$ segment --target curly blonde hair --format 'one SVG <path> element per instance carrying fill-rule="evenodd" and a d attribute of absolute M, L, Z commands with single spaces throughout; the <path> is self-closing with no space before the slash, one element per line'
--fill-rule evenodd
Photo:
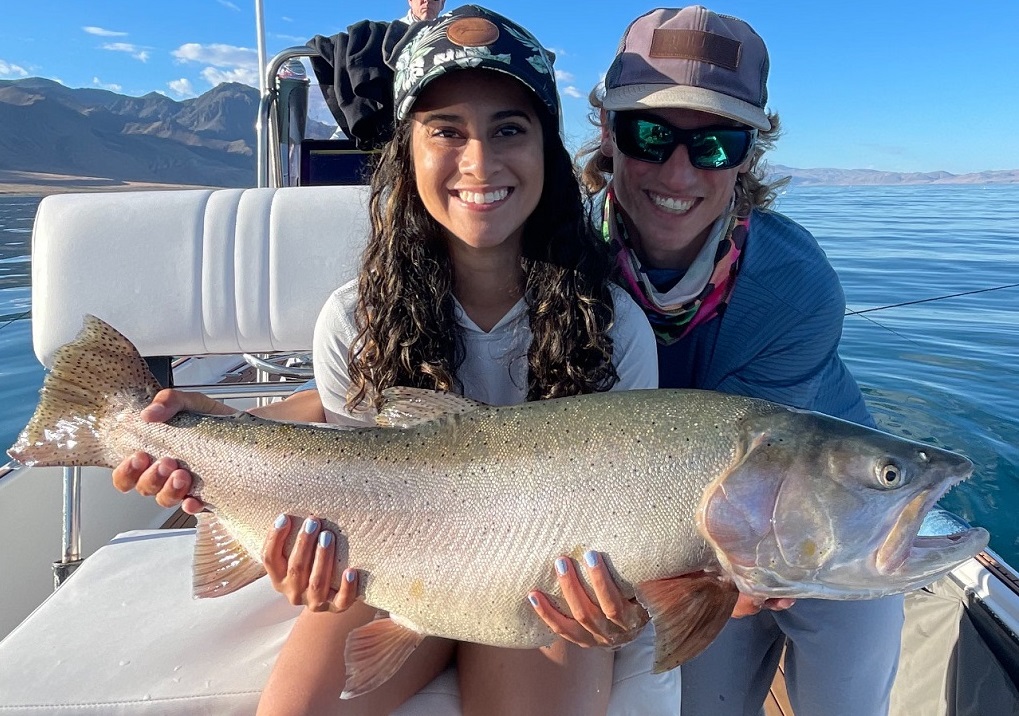
<path fill-rule="evenodd" d="M 768 112 L 767 116 L 771 122 L 771 130 L 759 130 L 748 171 L 739 173 L 736 182 L 736 210 L 741 215 L 747 215 L 753 208 L 767 209 L 776 201 L 779 190 L 790 182 L 788 177 L 771 182 L 764 181 L 768 166 L 763 158 L 766 152 L 773 148 L 781 133 L 780 121 L 777 113 Z M 601 118 L 603 106 L 601 88 L 596 86 L 589 95 L 590 111 L 587 119 L 600 130 L 598 136 L 582 145 L 577 154 L 577 162 L 581 169 L 581 181 L 588 194 L 596 194 L 606 186 L 613 171 L 612 158 L 601 153 Z"/>
<path fill-rule="evenodd" d="M 380 407 L 382 390 L 397 385 L 463 392 L 456 374 L 464 359 L 464 341 L 454 315 L 454 268 L 448 252 L 444 230 L 425 208 L 417 192 L 411 154 L 411 121 L 402 121 L 382 153 L 371 180 L 371 234 L 363 255 L 355 317 L 358 333 L 352 345 L 347 406 L 349 411 Z M 606 247 L 591 231 L 573 164 L 550 114 L 536 104 L 544 141 L 544 184 L 540 201 L 524 227 L 521 264 L 525 277 L 524 292 L 532 338 L 528 353 L 528 401 L 607 390 L 619 380 L 612 359 L 612 341 L 607 332 L 613 321 L 613 304 L 608 282 L 610 265 Z"/>

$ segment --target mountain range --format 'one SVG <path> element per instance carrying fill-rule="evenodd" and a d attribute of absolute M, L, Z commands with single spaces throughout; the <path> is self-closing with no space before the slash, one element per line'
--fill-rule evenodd
<path fill-rule="evenodd" d="M 254 185 L 256 158 L 255 120 L 259 101 L 258 90 L 238 83 L 222 83 L 199 97 L 178 102 L 155 92 L 137 98 L 95 88 L 73 89 L 47 79 L 0 80 L 0 184 L 16 188 L 19 183 L 38 182 L 41 175 L 86 180 L 74 186 L 87 185 L 89 178 L 107 182 L 243 187 Z M 1019 170 L 955 175 L 947 172 L 903 173 L 858 169 L 801 169 L 772 164 L 768 169 L 774 177 L 789 177 L 793 185 L 859 185 L 1019 183 Z M 306 131 L 310 138 L 327 138 L 333 127 L 311 117 Z"/>

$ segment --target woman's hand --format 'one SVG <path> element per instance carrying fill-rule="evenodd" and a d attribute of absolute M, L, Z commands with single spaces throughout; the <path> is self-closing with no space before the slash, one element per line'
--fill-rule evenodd
<path fill-rule="evenodd" d="M 601 555 L 589 550 L 584 556 L 585 568 L 597 602 L 593 601 L 581 584 L 572 560 L 564 556 L 556 560 L 555 567 L 561 590 L 571 613 L 569 617 L 559 612 L 541 591 L 530 592 L 528 598 L 534 609 L 554 633 L 566 640 L 584 647 L 618 647 L 633 640 L 650 618 L 642 606 L 634 600 L 625 599 L 610 575 Z"/>
<path fill-rule="evenodd" d="M 113 471 L 113 485 L 121 492 L 128 492 L 133 489 L 144 496 L 154 496 L 158 504 L 164 507 L 172 507 L 180 504 L 186 513 L 196 514 L 204 508 L 203 503 L 193 497 L 187 497 L 193 483 L 191 473 L 181 467 L 175 459 L 167 457 L 156 459 L 144 452 L 139 451 L 123 461 Z M 166 422 L 179 412 L 185 410 L 197 413 L 224 415 L 235 413 L 231 408 L 200 393 L 165 389 L 156 394 L 152 402 L 139 414 L 143 422 Z"/>
<path fill-rule="evenodd" d="M 288 598 L 292 605 L 305 605 L 312 611 L 342 612 L 349 608 L 358 597 L 358 571 L 347 567 L 343 572 L 339 591 L 332 589 L 333 571 L 335 563 L 336 536 L 328 530 L 322 530 L 320 520 L 310 516 L 301 524 L 289 558 L 283 552 L 293 524 L 292 517 L 280 514 L 266 539 L 263 548 L 263 563 L 274 588 Z"/>

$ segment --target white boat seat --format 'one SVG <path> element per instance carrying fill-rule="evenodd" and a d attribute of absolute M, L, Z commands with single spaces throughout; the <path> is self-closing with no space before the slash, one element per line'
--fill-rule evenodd
<path fill-rule="evenodd" d="M 99 550 L 0 645 L 0 712 L 54 716 L 136 715 L 169 716 L 239 716 L 254 713 L 262 687 L 300 608 L 291 606 L 263 579 L 221 598 L 197 600 L 191 597 L 191 566 L 194 530 L 142 530 L 123 534 Z M 653 644 L 644 639 L 617 652 L 609 713 L 615 716 L 679 716 L 678 669 L 670 679 L 651 678 L 648 672 Z M 394 712 L 394 716 L 456 716 L 461 712 L 455 670 L 450 667 Z"/>
<path fill-rule="evenodd" d="M 43 199 L 38 208 L 32 239 L 32 323 L 34 351 L 42 364 L 50 366 L 54 350 L 77 335 L 86 312 L 101 317 L 131 339 L 145 356 L 288 352 L 310 350 L 317 312 L 333 290 L 355 276 L 368 227 L 367 186 L 325 186 L 270 189 L 189 190 L 52 195 Z"/>

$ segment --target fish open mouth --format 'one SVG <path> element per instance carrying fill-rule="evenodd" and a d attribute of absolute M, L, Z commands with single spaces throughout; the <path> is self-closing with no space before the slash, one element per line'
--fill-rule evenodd
<path fill-rule="evenodd" d="M 931 489 L 920 493 L 905 506 L 876 555 L 876 567 L 881 573 L 911 580 L 935 577 L 974 555 L 988 545 L 989 535 L 985 529 L 972 527 L 961 518 L 936 506 L 937 501 L 955 485 L 964 480 L 964 475 L 937 490 Z"/>

